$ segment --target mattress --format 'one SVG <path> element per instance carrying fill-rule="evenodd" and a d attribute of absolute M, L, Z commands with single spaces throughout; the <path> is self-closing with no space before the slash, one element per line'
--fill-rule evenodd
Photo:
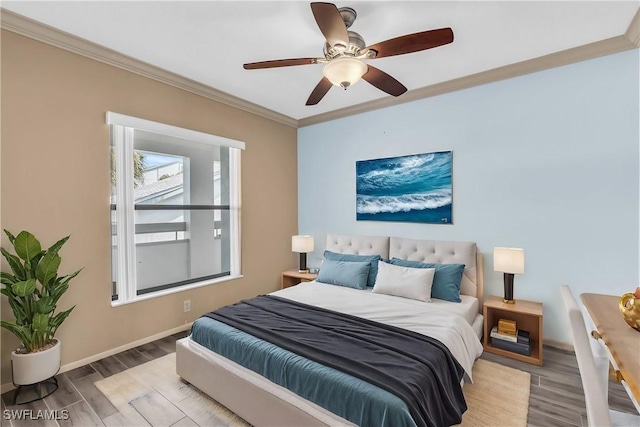
<path fill-rule="evenodd" d="M 244 367 L 217 354 L 187 337 L 176 341 L 176 369 L 179 375 L 204 392 L 208 394 L 251 424 L 256 426 L 297 427 L 303 426 L 314 427 L 335 427 L 342 426 L 356 427 L 357 425 L 301 397 L 287 389 Z M 251 404 L 247 405 L 247 398 L 251 399 Z"/>
<path fill-rule="evenodd" d="M 452 313 L 461 316 L 472 326 L 479 313 L 479 300 L 473 296 L 463 295 L 459 295 L 462 301 L 459 303 L 433 298 L 428 303 L 390 295 L 378 294 L 382 298 L 397 303 L 421 306 L 428 304 L 429 309 Z M 293 295 L 291 290 L 300 286 L 307 286 L 312 283 L 323 286 L 334 286 L 318 282 L 304 282 L 294 287 L 291 287 L 274 292 L 271 294 L 287 298 L 287 295 Z M 368 288 L 363 290 L 358 290 L 354 289 L 347 292 L 354 292 L 362 293 L 366 292 L 371 293 L 373 288 Z M 290 298 L 295 300 L 295 297 Z"/>
<path fill-rule="evenodd" d="M 472 326 L 479 312 L 479 302 L 477 298 L 466 295 L 459 295 L 462 301 L 458 303 L 433 298 L 429 304 L 429 309 L 444 311 L 458 315 L 462 317 Z"/>
<path fill-rule="evenodd" d="M 194 324 L 190 341 L 203 346 L 237 363 L 249 372 L 245 375 L 268 378 L 276 387 L 283 386 L 292 390 L 299 396 L 359 425 L 366 425 L 375 420 L 389 426 L 414 426 L 406 404 L 395 396 L 377 387 L 284 350 L 278 347 L 208 318 L 203 317 Z M 370 289 L 360 290 L 315 282 L 307 282 L 272 293 L 277 296 L 407 329 L 433 337 L 445 344 L 465 371 L 467 380 L 472 381 L 471 375 L 473 362 L 482 352 L 482 346 L 471 323 L 477 324 L 478 302 L 476 298 L 464 296 L 462 304 L 436 300 L 429 303 L 371 292 Z"/>
<path fill-rule="evenodd" d="M 310 360 L 208 317 L 203 317 L 196 320 L 193 326 L 191 339 L 201 345 L 249 370 L 266 378 L 276 385 L 287 388 L 306 400 L 314 403 L 358 425 L 376 425 L 388 427 L 416 427 L 405 402 L 395 395 L 383 389 L 352 376 Z"/>
<path fill-rule="evenodd" d="M 468 296 L 462 296 L 463 303 L 454 303 L 433 299 L 431 303 L 371 292 L 370 289 L 361 290 L 315 282 L 306 282 L 271 293 L 277 296 L 339 312 L 361 317 L 428 335 L 444 343 L 464 369 L 468 378 L 472 381 L 472 368 L 474 361 L 482 354 L 482 346 L 476 332 L 471 325 L 477 324 L 478 308 L 478 299 Z"/>

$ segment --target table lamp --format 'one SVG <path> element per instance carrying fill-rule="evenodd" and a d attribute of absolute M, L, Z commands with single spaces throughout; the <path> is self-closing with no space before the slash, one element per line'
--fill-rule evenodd
<path fill-rule="evenodd" d="M 503 302 L 508 303 L 515 303 L 513 296 L 513 290 L 514 274 L 524 274 L 524 250 L 520 248 L 495 247 L 493 252 L 494 266 L 494 271 L 500 272 L 504 272 L 504 297 Z"/>
<path fill-rule="evenodd" d="M 292 237 L 292 252 L 299 253 L 299 272 L 308 272 L 307 265 L 307 253 L 313 252 L 314 248 L 314 237 L 309 235 L 296 235 Z"/>

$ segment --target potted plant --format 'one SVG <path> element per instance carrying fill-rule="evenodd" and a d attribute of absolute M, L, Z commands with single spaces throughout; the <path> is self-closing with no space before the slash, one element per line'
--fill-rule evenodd
<path fill-rule="evenodd" d="M 69 238 L 65 237 L 43 251 L 40 242 L 30 233 L 24 230 L 15 236 L 5 229 L 6 233 L 15 253 L 11 253 L 4 248 L 0 248 L 1 253 L 7 261 L 12 273 L 0 272 L 1 293 L 7 297 L 16 321 L 0 321 L 0 325 L 14 334 L 23 344 L 11 354 L 13 383 L 17 385 L 35 384 L 54 376 L 60 368 L 60 341 L 54 337 L 58 328 L 69 315 L 75 306 L 65 311 L 55 313 L 58 301 L 68 288 L 70 280 L 79 274 L 81 270 L 68 275 L 58 276 L 58 271 L 61 261 L 59 251 Z"/>

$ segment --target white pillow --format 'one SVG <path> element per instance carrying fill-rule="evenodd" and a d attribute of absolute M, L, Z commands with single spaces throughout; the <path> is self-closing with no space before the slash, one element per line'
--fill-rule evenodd
<path fill-rule="evenodd" d="M 386 294 L 428 302 L 431 302 L 431 291 L 433 280 L 435 273 L 435 268 L 412 268 L 394 265 L 379 260 L 378 265 L 378 272 L 372 292 Z"/>

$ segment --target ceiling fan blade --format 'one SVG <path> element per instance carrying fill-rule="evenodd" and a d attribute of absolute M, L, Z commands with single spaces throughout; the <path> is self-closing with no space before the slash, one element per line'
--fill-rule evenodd
<path fill-rule="evenodd" d="M 406 92 L 407 88 L 394 78 L 388 74 L 368 64 L 368 71 L 364 74 L 362 78 L 379 89 L 387 93 L 396 97 Z"/>
<path fill-rule="evenodd" d="M 448 44 L 453 42 L 454 38 L 453 32 L 451 28 L 440 28 L 442 29 L 429 30 L 422 32 L 410 34 L 387 40 L 368 47 L 366 48 L 377 52 L 375 58 L 387 57 L 392 56 L 416 52 Z"/>
<path fill-rule="evenodd" d="M 294 59 L 289 59 L 273 60 L 250 63 L 244 64 L 243 68 L 247 70 L 258 69 L 272 68 L 292 66 L 303 65 L 318 64 L 318 58 L 296 58 Z"/>
<path fill-rule="evenodd" d="M 349 45 L 349 38 L 345 24 L 340 13 L 335 5 L 331 3 L 314 2 L 310 5 L 317 24 L 330 46 L 334 46 L 337 44 L 343 44 L 345 47 Z"/>
<path fill-rule="evenodd" d="M 314 105 L 318 104 L 318 103 L 326 94 L 333 85 L 325 76 L 314 89 L 310 95 L 306 103 L 307 106 Z"/>

